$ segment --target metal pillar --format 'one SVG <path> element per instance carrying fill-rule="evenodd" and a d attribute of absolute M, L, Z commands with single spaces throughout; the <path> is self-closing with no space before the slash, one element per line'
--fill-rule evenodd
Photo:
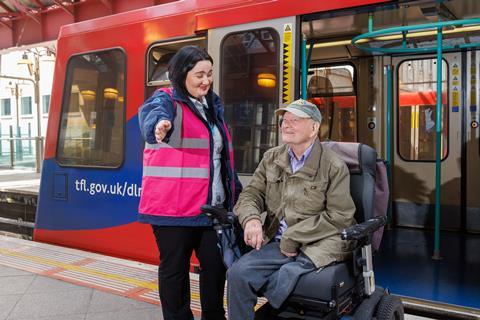
<path fill-rule="evenodd" d="M 385 72 L 387 83 L 386 111 L 386 130 L 387 134 L 386 147 L 386 163 L 388 179 L 389 190 L 392 190 L 392 162 L 391 157 L 392 153 L 391 149 L 392 141 L 392 100 L 393 91 L 392 78 L 392 66 L 388 64 L 385 68 Z M 392 202 L 391 200 L 392 196 L 392 192 L 389 192 L 389 202 L 387 216 L 388 214 L 388 223 L 391 224 L 392 222 Z"/>
<path fill-rule="evenodd" d="M 306 100 L 307 98 L 307 75 L 308 77 L 307 58 L 306 50 L 307 44 L 307 40 L 305 35 L 302 35 L 301 50 L 301 69 L 302 67 L 301 76 L 301 98 Z"/>
<path fill-rule="evenodd" d="M 435 229 L 434 250 L 432 258 L 435 260 L 441 259 L 440 252 L 440 230 L 441 208 L 440 204 L 441 202 L 441 180 L 442 136 L 442 40 L 442 27 L 437 28 L 437 88 L 436 121 L 436 145 L 435 164 L 436 162 L 435 171 Z"/>
<path fill-rule="evenodd" d="M 36 159 L 36 171 L 37 173 L 41 172 L 42 163 L 43 157 L 43 141 L 41 131 L 41 121 L 40 98 L 40 67 L 39 54 L 34 53 L 34 68 L 32 76 L 34 77 L 33 83 L 34 83 L 34 96 L 36 106 L 37 116 L 37 136 L 35 141 Z"/>

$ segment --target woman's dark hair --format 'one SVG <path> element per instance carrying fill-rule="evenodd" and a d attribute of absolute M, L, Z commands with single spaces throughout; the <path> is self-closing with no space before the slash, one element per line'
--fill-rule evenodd
<path fill-rule="evenodd" d="M 168 72 L 170 81 L 172 85 L 179 93 L 185 97 L 190 96 L 186 88 L 185 83 L 186 77 L 188 72 L 200 61 L 208 60 L 213 64 L 213 60 L 206 50 L 197 46 L 192 45 L 188 45 L 183 47 L 173 56 L 169 62 L 168 67 Z"/>

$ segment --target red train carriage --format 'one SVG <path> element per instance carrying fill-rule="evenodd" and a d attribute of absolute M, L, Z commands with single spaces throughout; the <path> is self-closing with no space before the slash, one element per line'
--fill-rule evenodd
<path fill-rule="evenodd" d="M 251 46 L 258 46 L 259 40 L 275 49 L 275 55 L 255 53 L 257 69 L 278 73 L 281 62 L 291 69 L 288 81 L 284 83 L 290 93 L 284 99 L 292 98 L 296 82 L 294 52 L 298 15 L 377 3 L 381 1 L 342 1 L 337 3 L 276 1 L 181 1 L 66 26 L 62 28 L 58 41 L 58 52 L 52 96 L 38 211 L 36 221 L 35 239 L 135 259 L 152 262 L 158 259 L 154 240 L 148 226 L 136 223 L 141 180 L 143 142 L 140 136 L 137 117 L 138 107 L 154 89 L 168 83 L 165 73 L 167 58 L 180 47 L 187 44 L 196 44 L 206 47 L 220 44 L 220 40 L 214 33 L 245 25 L 250 32 L 228 37 L 225 41 L 230 41 L 229 49 L 247 42 L 246 37 L 258 37 Z M 271 100 L 264 105 L 273 110 L 280 103 L 278 83 L 264 97 Z M 278 40 L 288 35 L 293 38 L 289 41 L 290 54 L 289 61 L 281 58 Z M 225 63 L 211 49 L 211 53 L 215 58 L 217 92 L 219 82 L 218 75 Z M 237 144 L 239 157 L 252 156 L 258 159 L 258 150 L 256 157 Z M 251 104 L 247 107 L 249 112 L 259 106 Z M 247 172 L 255 165 L 249 161 Z M 237 123 L 241 129 L 243 124 Z"/>
<path fill-rule="evenodd" d="M 280 105 L 299 97 L 302 58 L 308 61 L 307 96 L 320 107 L 324 119 L 321 129 L 321 139 L 362 142 L 373 147 L 382 158 L 391 158 L 392 206 L 391 225 L 394 231 L 406 227 L 422 232 L 418 242 L 424 243 L 423 237 L 433 225 L 435 146 L 436 60 L 434 55 L 385 54 L 365 52 L 351 45 L 352 38 L 369 30 L 371 20 L 375 29 L 426 23 L 433 19 L 464 19 L 480 16 L 480 3 L 474 0 L 420 1 L 342 0 L 337 1 L 241 0 L 183 0 L 65 26 L 60 31 L 35 232 L 35 240 L 64 245 L 149 262 L 157 262 L 157 251 L 150 227 L 136 223 L 141 182 L 143 142 L 138 128 L 137 109 L 156 88 L 169 85 L 166 67 L 170 57 L 184 45 L 195 44 L 206 48 L 214 60 L 214 90 L 223 98 L 226 119 L 231 131 L 235 152 L 235 165 L 243 183 L 247 182 L 265 150 L 279 144 L 278 124 L 273 112 Z M 480 53 L 473 50 L 451 50 L 443 55 L 442 92 L 442 220 L 441 228 L 463 237 L 480 232 L 480 198 L 475 195 L 480 186 L 480 156 L 478 124 L 478 81 L 480 77 Z M 465 295 L 459 296 L 449 289 L 443 296 L 428 286 L 419 291 L 392 276 L 391 268 L 402 268 L 387 264 L 380 278 L 402 294 L 478 308 L 477 279 L 461 286 Z M 393 47 L 408 39 L 410 45 L 420 48 L 435 42 L 436 32 L 411 34 L 371 40 L 371 46 Z M 445 44 L 452 45 L 477 41 L 480 27 L 455 27 L 445 31 Z M 466 254 L 451 261 L 466 261 L 455 272 L 456 276 L 473 274 L 469 268 L 479 260 Z M 419 281 L 430 277 L 431 268 L 420 269 L 409 274 Z M 308 54 L 303 56 L 300 49 L 303 36 L 307 39 Z M 387 81 L 387 70 L 392 70 L 392 82 Z M 391 102 L 392 113 L 386 112 Z"/>

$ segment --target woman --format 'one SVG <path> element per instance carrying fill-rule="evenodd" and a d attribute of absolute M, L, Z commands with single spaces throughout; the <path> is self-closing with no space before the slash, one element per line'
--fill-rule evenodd
<path fill-rule="evenodd" d="M 139 221 L 152 225 L 160 255 L 159 275 L 160 297 L 164 319 L 194 319 L 190 307 L 189 263 L 193 249 L 200 262 L 200 297 L 202 309 L 202 319 L 225 319 L 223 304 L 223 297 L 225 281 L 225 269 L 217 244 L 217 237 L 208 217 L 200 213 L 200 206 L 204 204 L 222 205 L 231 211 L 242 188 L 233 169 L 233 156 L 230 136 L 224 121 L 223 110 L 219 97 L 212 91 L 213 69 L 213 60 L 206 51 L 196 46 L 185 46 L 170 59 L 168 70 L 172 88 L 157 90 L 141 107 L 139 111 L 140 126 L 145 142 L 142 193 L 139 209 Z"/>

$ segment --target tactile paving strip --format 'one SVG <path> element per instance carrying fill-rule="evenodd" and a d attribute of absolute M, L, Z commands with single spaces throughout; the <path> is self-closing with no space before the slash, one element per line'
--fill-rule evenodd
<path fill-rule="evenodd" d="M 83 286 L 89 287 L 119 295 L 155 304 L 159 304 L 157 273 L 151 265 L 149 270 L 131 266 L 131 262 L 122 264 L 120 259 L 111 258 L 114 262 L 106 261 L 108 257 L 102 255 L 102 260 L 95 259 L 96 255 L 81 251 L 19 239 L 0 236 L 0 265 L 11 267 L 46 276 Z M 198 276 L 191 273 L 191 308 L 194 314 L 199 316 L 201 312 Z M 259 299 L 258 307 L 267 301 L 264 299 Z"/>

